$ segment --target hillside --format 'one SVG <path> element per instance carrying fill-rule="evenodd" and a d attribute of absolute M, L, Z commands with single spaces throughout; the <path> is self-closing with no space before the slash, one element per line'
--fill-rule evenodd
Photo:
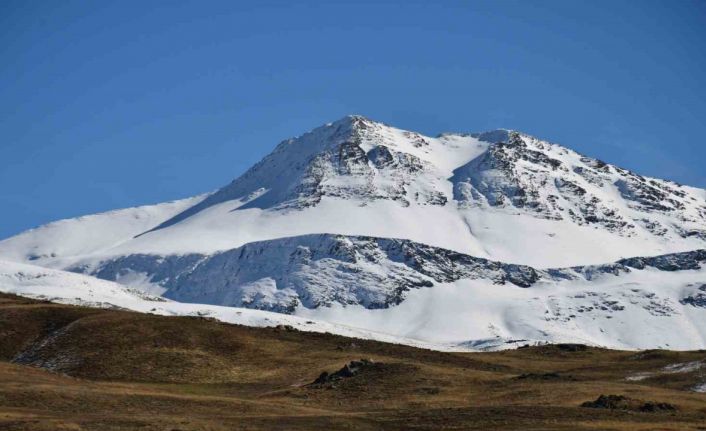
<path fill-rule="evenodd" d="M 703 386 L 706 353 L 654 351 L 636 352 L 611 351 L 575 345 L 546 346 L 491 353 L 446 353 L 332 335 L 301 332 L 287 328 L 254 328 L 232 325 L 197 317 L 167 317 L 55 304 L 4 295 L 0 296 L 0 428 L 11 430 L 93 429 L 100 430 L 135 428 L 150 430 L 301 429 L 456 429 L 639 430 L 658 429 L 671 430 L 700 429 L 706 421 L 706 394 L 697 392 Z M 347 363 L 366 359 L 349 369 L 350 373 L 334 373 Z M 593 407 L 582 407 L 582 403 L 598 401 Z M 599 399 L 600 394 L 619 396 Z M 327 370 L 329 377 L 318 377 Z"/>

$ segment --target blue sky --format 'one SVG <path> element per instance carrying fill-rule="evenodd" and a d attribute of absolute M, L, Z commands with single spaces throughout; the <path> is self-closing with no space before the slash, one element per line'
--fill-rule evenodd
<path fill-rule="evenodd" d="M 0 239 L 55 219 L 191 196 L 224 185 L 268 153 L 279 141 L 350 113 L 359 113 L 380 121 L 434 135 L 444 131 L 479 131 L 501 127 L 521 130 L 644 174 L 706 188 L 706 1 L 593 1 L 340 2 L 138 1 L 5 1 L 0 2 Z"/>

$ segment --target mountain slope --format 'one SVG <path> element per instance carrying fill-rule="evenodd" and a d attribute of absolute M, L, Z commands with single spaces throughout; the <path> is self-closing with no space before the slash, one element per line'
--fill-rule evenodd
<path fill-rule="evenodd" d="M 648 348 L 697 349 L 706 345 L 706 249 L 647 258 L 629 258 L 610 264 L 551 269 L 536 269 L 528 266 L 500 263 L 406 240 L 321 234 L 258 242 L 212 255 L 193 254 L 167 257 L 139 254 L 101 262 L 96 267 L 78 267 L 72 269 L 119 282 L 134 280 L 137 274 L 153 290 L 161 289 L 165 297 L 178 301 L 253 308 L 286 313 L 432 343 L 479 348 L 502 346 L 507 340 L 537 340 L 547 342 L 575 341 L 617 348 Z"/>
<path fill-rule="evenodd" d="M 60 267 L 67 265 L 75 256 L 90 255 L 122 244 L 164 220 L 179 213 L 203 200 L 206 194 L 195 197 L 153 205 L 117 210 L 53 222 L 24 232 L 19 235 L 0 242 L 2 259 L 10 261 L 42 263 L 49 266 Z"/>
<path fill-rule="evenodd" d="M 521 344 L 575 342 L 620 349 L 661 348 L 680 350 L 703 349 L 706 345 L 706 250 L 647 258 L 633 258 L 606 265 L 547 270 L 497 263 L 402 240 L 321 236 L 276 240 L 282 244 L 259 243 L 206 258 L 175 271 L 179 264 L 137 256 L 105 264 L 96 275 L 116 279 L 152 264 L 156 274 L 171 276 L 162 280 L 166 297 L 184 302 L 176 302 L 144 294 L 121 285 L 87 276 L 28 265 L 0 261 L 0 291 L 66 303 L 108 308 L 121 308 L 156 314 L 206 316 L 227 322 L 258 326 L 289 325 L 304 331 L 325 332 L 443 350 L 479 350 L 510 348 Z M 289 315 L 205 303 L 242 306 L 294 313 Z M 307 245 L 326 252 L 305 253 Z"/>
<path fill-rule="evenodd" d="M 338 323 L 338 332 L 355 326 L 369 336 L 379 330 L 393 338 L 439 346 L 499 347 L 509 340 L 578 341 L 620 348 L 668 347 L 682 349 L 704 347 L 704 250 L 706 246 L 706 191 L 640 175 L 515 131 L 499 130 L 477 134 L 443 134 L 435 138 L 399 129 L 358 116 L 349 116 L 278 144 L 274 151 L 231 183 L 214 192 L 176 202 L 124 210 L 56 222 L 0 242 L 0 258 L 60 270 L 70 270 L 121 283 L 137 291 L 185 302 L 167 302 L 173 313 L 194 313 L 194 303 L 252 308 Z M 222 306 L 216 314 L 229 320 L 233 312 Z"/>
<path fill-rule="evenodd" d="M 49 225 L 0 242 L 0 257 L 11 260 L 36 259 L 35 263 L 63 269 L 89 257 L 104 258 L 140 253 L 166 255 L 190 253 L 206 254 L 231 249 L 255 241 L 318 233 L 401 238 L 495 260 L 544 267 L 596 264 L 636 255 L 654 255 L 702 248 L 706 242 L 706 191 L 641 176 L 520 133 L 504 131 L 472 135 L 444 134 L 434 139 L 354 116 L 321 127 L 299 137 L 281 142 L 274 151 L 236 180 L 214 193 L 170 206 L 168 211 L 158 211 L 138 228 L 119 232 L 78 219 Z M 132 224 L 133 210 L 125 210 L 110 216 L 111 224 Z M 91 247 L 85 247 L 82 241 L 64 241 L 79 236 L 90 238 Z"/>

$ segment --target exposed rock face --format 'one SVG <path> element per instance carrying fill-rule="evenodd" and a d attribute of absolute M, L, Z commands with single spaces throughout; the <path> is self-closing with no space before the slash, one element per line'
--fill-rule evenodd
<path fill-rule="evenodd" d="M 690 305 L 694 307 L 706 308 L 706 284 L 704 284 L 699 287 L 697 291 L 692 294 L 681 299 L 681 303 L 685 305 Z"/>
<path fill-rule="evenodd" d="M 146 274 L 150 281 L 166 288 L 165 297 L 185 302 L 199 302 L 248 307 L 283 312 L 292 312 L 297 305 L 313 308 L 334 303 L 363 305 L 368 308 L 383 308 L 400 303 L 409 289 L 431 286 L 435 283 L 456 281 L 461 278 L 488 279 L 497 284 L 511 283 L 521 287 L 530 287 L 539 277 L 537 271 L 529 267 L 495 262 L 404 240 L 322 234 L 251 243 L 239 248 L 210 256 L 194 254 L 178 256 L 132 255 L 104 262 L 90 273 L 100 278 L 115 281 L 130 273 Z M 73 271 L 84 272 L 89 268 L 75 267 Z"/>
<path fill-rule="evenodd" d="M 611 264 L 574 267 L 568 270 L 548 270 L 549 274 L 557 278 L 570 277 L 578 276 L 589 280 L 599 274 L 617 274 L 629 272 L 633 269 L 641 270 L 650 267 L 663 271 L 671 271 L 694 270 L 699 269 L 702 263 L 706 262 L 706 250 L 702 249 L 701 250 L 650 257 L 636 257 L 623 259 Z"/>
<path fill-rule="evenodd" d="M 646 178 L 598 160 L 582 156 L 570 150 L 515 132 L 477 135 L 483 139 L 500 139 L 481 156 L 456 170 L 453 178 L 455 199 L 463 206 L 485 206 L 514 209 L 542 218 L 553 220 L 569 220 L 580 225 L 591 225 L 625 236 L 633 236 L 637 226 L 643 227 L 657 237 L 672 232 L 682 237 L 704 235 L 700 229 L 685 231 L 677 225 L 667 226 L 654 218 L 655 214 L 669 215 L 685 222 L 703 223 L 706 219 L 706 207 L 703 202 L 691 196 L 680 186 L 667 181 Z M 615 188 L 631 211 L 627 211 L 616 204 L 612 192 Z"/>
<path fill-rule="evenodd" d="M 377 363 L 369 359 L 352 360 L 349 364 L 344 365 L 340 370 L 331 373 L 324 371 L 319 376 L 311 385 L 318 386 L 332 384 L 341 380 L 353 377 L 368 369 L 383 365 L 384 364 Z"/>
<path fill-rule="evenodd" d="M 175 256 L 131 255 L 103 262 L 96 268 L 72 268 L 78 272 L 88 272 L 100 278 L 115 281 L 130 273 L 145 274 L 150 281 L 167 289 L 164 295 L 175 300 L 247 307 L 289 313 L 299 306 L 315 308 L 336 303 L 361 305 L 367 308 L 385 308 L 403 302 L 406 291 L 464 279 L 483 279 L 498 285 L 508 284 L 523 288 L 531 287 L 540 280 L 590 280 L 602 274 L 620 274 L 649 267 L 664 271 L 697 270 L 706 259 L 706 250 L 643 258 L 632 258 L 605 265 L 558 269 L 538 270 L 528 266 L 500 263 L 406 240 L 322 234 L 257 242 L 210 256 L 195 254 Z M 617 311 L 623 307 L 606 297 L 589 307 Z M 669 306 L 650 299 L 652 313 L 670 312 Z M 700 304 L 699 295 L 692 297 L 696 304 Z"/>
<path fill-rule="evenodd" d="M 669 403 L 664 402 L 644 401 L 620 395 L 600 395 L 596 400 L 584 402 L 581 407 L 602 409 L 619 410 L 627 410 L 652 413 L 661 412 L 674 412 L 678 410 L 677 407 Z"/>

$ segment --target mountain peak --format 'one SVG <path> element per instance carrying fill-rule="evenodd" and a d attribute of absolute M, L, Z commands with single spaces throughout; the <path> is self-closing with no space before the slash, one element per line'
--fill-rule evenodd
<path fill-rule="evenodd" d="M 498 143 L 519 145 L 524 143 L 524 138 L 529 140 L 542 141 L 530 135 L 517 130 L 501 128 L 477 133 L 471 133 L 470 136 L 480 141 L 492 144 L 496 144 Z"/>
<path fill-rule="evenodd" d="M 470 134 L 447 134 L 434 138 L 379 123 L 360 115 L 348 115 L 343 118 L 282 142 L 267 156 L 231 183 L 192 207 L 159 225 L 154 230 L 170 226 L 215 205 L 231 201 L 238 209 L 286 210 L 303 209 L 319 205 L 324 200 L 334 200 L 362 206 L 383 201 L 404 207 L 415 205 L 445 207 L 449 204 L 465 208 L 490 208 L 494 211 L 526 214 L 540 219 L 569 221 L 580 226 L 594 226 L 625 237 L 639 236 L 640 230 L 659 237 L 706 237 L 706 233 L 696 225 L 703 222 L 706 212 L 703 200 L 693 199 L 687 192 L 660 180 L 648 180 L 627 171 L 511 129 L 499 129 Z M 663 216 L 678 217 L 681 222 L 665 221 Z M 616 194 L 626 201 L 622 205 L 615 205 Z M 647 212 L 660 212 L 658 217 Z"/>
<path fill-rule="evenodd" d="M 437 138 L 458 136 L 456 137 L 469 137 L 492 144 L 501 143 L 520 143 L 522 137 L 538 140 L 530 135 L 517 130 L 501 128 L 479 132 L 468 133 L 462 132 L 443 132 L 437 135 Z M 349 130 L 356 131 L 378 128 L 382 128 L 397 129 L 385 123 L 374 120 L 368 117 L 358 114 L 349 114 L 337 120 L 326 124 L 322 127 L 328 128 L 335 127 L 345 127 Z M 410 131 L 402 131 L 408 133 L 417 133 Z M 321 129 L 316 127 L 312 132 Z"/>
<path fill-rule="evenodd" d="M 322 127 L 328 128 L 333 127 L 343 127 L 347 128 L 351 130 L 361 129 L 365 129 L 376 125 L 380 126 L 384 126 L 384 124 L 370 119 L 370 118 L 357 114 L 349 114 L 335 121 L 326 124 Z M 317 128 L 313 130 L 317 130 L 321 128 Z"/>
<path fill-rule="evenodd" d="M 376 122 L 365 116 L 358 114 L 348 114 L 335 122 L 338 122 L 358 123 L 361 122 Z"/>

